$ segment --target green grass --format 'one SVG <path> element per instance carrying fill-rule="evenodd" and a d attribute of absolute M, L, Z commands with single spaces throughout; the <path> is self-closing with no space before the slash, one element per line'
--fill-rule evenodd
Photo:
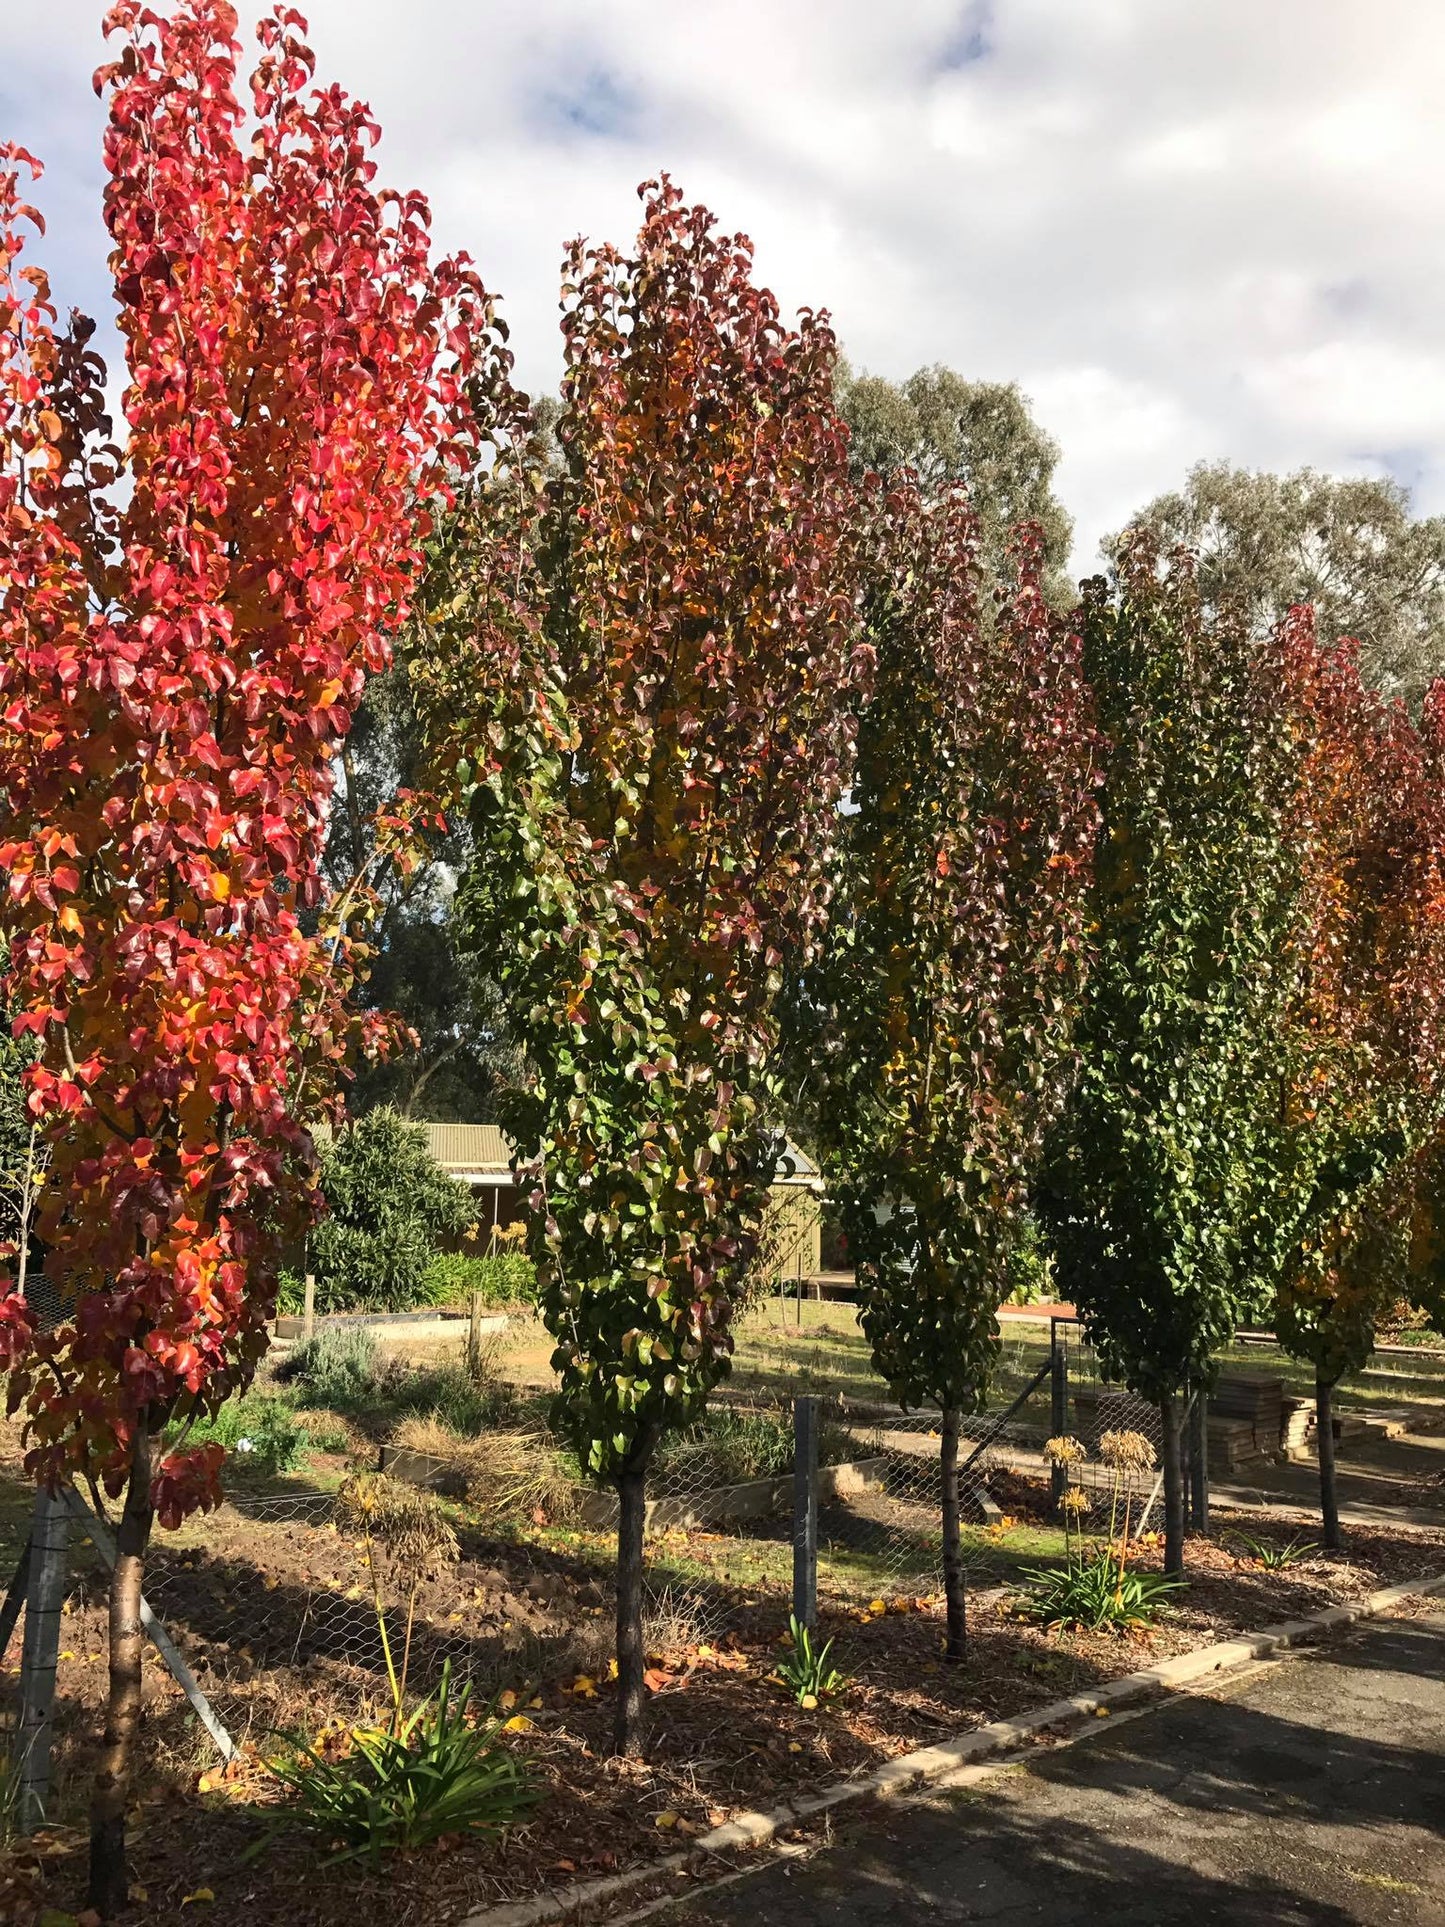
<path fill-rule="evenodd" d="M 673 1530 L 649 1536 L 646 1557 L 650 1585 L 708 1586 L 778 1592 L 792 1587 L 792 1550 L 785 1519 L 758 1523 L 757 1530 L 774 1536 L 752 1537 Z M 820 1519 L 819 1584 L 822 1594 L 852 1604 L 920 1589 L 914 1577 L 931 1562 L 931 1551 L 920 1537 L 915 1575 L 899 1574 L 890 1556 L 897 1542 L 887 1543 L 881 1531 L 871 1543 L 838 1513 L 825 1509 Z M 1062 1528 L 1019 1525 L 1000 1532 L 965 1525 L 960 1536 L 971 1585 L 980 1588 L 1017 1582 L 1064 1559 L 1066 1546 Z M 613 1570 L 617 1549 L 612 1533 L 564 1528 L 528 1527 L 517 1531 L 517 1540 L 566 1557 L 605 1576 Z M 850 1544 L 836 1534 L 845 1529 L 860 1542 Z"/>
<path fill-rule="evenodd" d="M 796 1300 L 780 1304 L 774 1298 L 755 1308 L 739 1325 L 737 1351 L 728 1387 L 783 1396 L 805 1393 L 843 1397 L 855 1404 L 892 1404 L 888 1390 L 873 1370 L 869 1349 L 853 1305 L 838 1301 L 804 1301 L 800 1312 Z M 1391 1406 L 1416 1407 L 1423 1416 L 1438 1416 L 1445 1405 L 1445 1350 L 1435 1357 L 1423 1349 L 1418 1358 L 1376 1355 L 1362 1372 L 1341 1381 L 1335 1403 L 1344 1410 Z M 1049 1321 L 1009 1319 L 1003 1323 L 1003 1350 L 989 1400 L 990 1411 L 1007 1405 L 1049 1358 Z M 1313 1397 L 1313 1369 L 1276 1348 L 1239 1343 L 1219 1355 L 1224 1372 L 1281 1378 L 1287 1397 Z M 1047 1422 L 1047 1386 L 1027 1411 L 1041 1425 Z"/>

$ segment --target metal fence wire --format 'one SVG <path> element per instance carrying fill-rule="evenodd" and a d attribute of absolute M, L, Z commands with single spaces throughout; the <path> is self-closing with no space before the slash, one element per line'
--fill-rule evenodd
<path fill-rule="evenodd" d="M 1159 1407 L 1108 1376 L 1076 1320 L 1054 1319 L 1051 1331 L 1052 1356 L 1062 1363 L 1062 1374 L 1067 1388 L 1063 1430 L 1080 1440 L 1088 1457 L 1074 1471 L 1074 1482 L 1090 1490 L 1106 1490 L 1112 1482 L 1112 1471 L 1099 1457 L 1101 1441 L 1106 1433 L 1134 1432 L 1145 1437 L 1154 1455 L 1157 1481 L 1162 1449 L 1162 1417 Z"/>
<path fill-rule="evenodd" d="M 408 1652 L 413 1692 L 430 1690 L 446 1666 L 485 1696 L 606 1670 L 614 1649 L 610 1545 L 616 1504 L 606 1492 L 560 1491 L 555 1440 L 497 1429 L 495 1450 L 522 1454 L 523 1496 L 503 1522 L 468 1494 L 453 1509 L 459 1556 L 419 1573 L 396 1566 L 379 1546 L 373 1572 L 365 1541 L 328 1491 L 266 1487 L 237 1477 L 222 1508 L 176 1535 L 156 1534 L 146 1575 L 147 1603 L 231 1737 L 312 1726 L 386 1703 L 388 1667 L 377 1614 L 379 1602 L 393 1659 Z M 644 1634 L 649 1655 L 660 1661 L 723 1639 L 745 1611 L 776 1608 L 797 1568 L 798 1494 L 794 1395 L 753 1386 L 719 1399 L 708 1422 L 667 1442 L 649 1476 Z M 941 1591 L 941 1415 L 936 1408 L 903 1413 L 874 1376 L 808 1395 L 819 1466 L 812 1489 L 816 1528 L 813 1597 L 853 1602 Z M 1110 1475 L 1097 1456 L 1105 1430 L 1138 1430 L 1159 1450 L 1158 1410 L 1108 1380 L 1076 1327 L 1057 1322 L 1046 1346 L 1038 1329 L 1007 1340 L 994 1398 L 960 1423 L 961 1514 L 973 1540 L 1017 1511 L 1048 1505 L 1042 1443 L 1060 1429 L 1075 1433 L 1089 1453 L 1076 1478 L 1104 1487 Z M 83 1516 L 72 1525 L 67 1614 L 87 1622 L 86 1645 L 68 1633 L 60 1670 L 101 1667 L 107 1570 Z M 492 1434 L 473 1442 L 485 1457 Z"/>

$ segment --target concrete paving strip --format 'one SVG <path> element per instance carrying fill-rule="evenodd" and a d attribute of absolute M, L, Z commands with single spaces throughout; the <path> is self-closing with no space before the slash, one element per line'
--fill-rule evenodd
<path fill-rule="evenodd" d="M 460 1927 L 541 1927 L 553 1921 L 597 1919 L 602 1909 L 660 1876 L 677 1875 L 719 1856 L 773 1842 L 779 1832 L 849 1803 L 893 1798 L 950 1780 L 1054 1727 L 1074 1727 L 1096 1716 L 1100 1708 L 1111 1710 L 1186 1688 L 1211 1675 L 1231 1673 L 1316 1636 L 1383 1615 L 1411 1598 L 1445 1592 L 1445 1573 L 1382 1588 L 1355 1606 L 1341 1606 L 1194 1650 L 1021 1715 L 962 1732 L 953 1739 L 899 1756 L 871 1772 L 787 1802 L 767 1811 L 749 1811 L 691 1841 L 687 1848 L 648 1865 L 519 1901 L 482 1909 L 466 1917 Z"/>

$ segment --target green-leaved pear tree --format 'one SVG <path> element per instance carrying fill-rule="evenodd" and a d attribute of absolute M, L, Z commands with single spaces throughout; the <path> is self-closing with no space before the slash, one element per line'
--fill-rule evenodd
<path fill-rule="evenodd" d="M 1445 1115 L 1441 1028 L 1445 1005 L 1445 793 L 1439 732 L 1441 695 L 1432 690 L 1418 727 L 1400 702 L 1387 700 L 1362 681 L 1357 644 L 1318 647 L 1310 610 L 1293 610 L 1281 633 L 1299 700 L 1301 761 L 1295 825 L 1302 856 L 1301 968 L 1288 1021 L 1287 1157 L 1274 1227 L 1283 1238 L 1274 1322 L 1281 1344 L 1314 1367 L 1324 1542 L 1340 1544 L 1332 1416 L 1332 1395 L 1341 1378 L 1364 1367 L 1374 1347 L 1377 1324 L 1396 1300 L 1411 1293 L 1411 1252 L 1420 1250 L 1418 1199 L 1427 1203 L 1430 1151 Z"/>
<path fill-rule="evenodd" d="M 1183 1566 L 1182 1390 L 1209 1381 L 1213 1354 L 1231 1339 L 1242 1317 L 1267 1303 L 1273 1279 L 1263 1252 L 1280 1182 L 1286 1061 L 1282 1033 L 1296 975 L 1300 861 L 1291 823 L 1297 757 L 1279 639 L 1254 640 L 1244 619 L 1204 612 L 1189 558 L 1177 555 L 1163 570 L 1153 539 L 1141 535 L 1122 552 L 1116 590 L 1098 579 L 1086 585 L 1081 617 L 1085 668 L 1107 744 L 1091 908 L 1094 956 L 1079 1029 L 1079 1081 L 1051 1147 L 1039 1200 L 1055 1248 L 1060 1295 L 1073 1301 L 1106 1369 L 1161 1406 L 1167 1571 Z"/>
<path fill-rule="evenodd" d="M 905 1407 L 939 1407 L 948 1659 L 964 1657 L 966 1628 L 957 1477 L 960 1420 L 982 1403 L 1000 1343 L 995 1310 L 1011 1288 L 1009 1265 L 1041 1140 L 1060 1105 L 1085 954 L 1086 886 L 1097 820 L 1095 739 L 1077 629 L 1045 606 L 1039 530 L 1021 529 L 1011 572 L 1002 580 L 981 558 L 980 522 L 960 490 L 926 501 L 912 477 L 884 487 L 875 480 L 864 504 L 860 586 L 866 633 L 877 655 L 874 688 L 859 717 L 857 776 L 840 851 L 833 931 L 816 992 L 827 1043 L 827 1093 L 820 1110 L 827 1162 L 864 1288 L 862 1319 L 879 1370 Z"/>

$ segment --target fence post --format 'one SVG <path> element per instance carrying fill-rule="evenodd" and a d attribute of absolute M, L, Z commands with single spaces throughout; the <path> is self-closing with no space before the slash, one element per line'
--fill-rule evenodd
<path fill-rule="evenodd" d="M 467 1346 L 467 1367 L 469 1375 L 474 1379 L 480 1376 L 482 1348 L 481 1342 L 482 1292 L 475 1288 L 470 1295 L 470 1316 Z"/>
<path fill-rule="evenodd" d="M 315 1275 L 308 1272 L 304 1279 L 304 1294 L 302 1336 L 305 1341 L 314 1337 L 315 1315 Z"/>
<path fill-rule="evenodd" d="M 1201 1383 L 1196 1387 L 1189 1414 L 1189 1433 L 1190 1523 L 1194 1533 L 1207 1534 L 1209 1530 L 1209 1486 L 1207 1444 L 1207 1391 Z"/>
<path fill-rule="evenodd" d="M 817 1527 L 819 1400 L 812 1396 L 798 1396 L 794 1402 L 794 1436 L 795 1446 L 793 1538 L 793 1613 L 801 1624 L 811 1627 L 816 1623 L 817 1565 Z"/>
<path fill-rule="evenodd" d="M 22 1649 L 18 1743 L 19 1759 L 19 1819 L 22 1832 L 29 1834 L 44 1824 L 49 1793 L 54 1701 L 62 1608 L 66 1589 L 68 1521 L 64 1499 L 42 1487 L 36 1493 Z"/>
<path fill-rule="evenodd" d="M 1051 1318 L 1051 1432 L 1054 1437 L 1063 1436 L 1067 1431 L 1068 1422 L 1067 1399 L 1067 1339 L 1061 1331 L 1059 1320 Z M 1051 1497 L 1056 1510 L 1062 1501 L 1067 1484 L 1068 1470 L 1065 1464 L 1052 1464 L 1050 1471 Z"/>

